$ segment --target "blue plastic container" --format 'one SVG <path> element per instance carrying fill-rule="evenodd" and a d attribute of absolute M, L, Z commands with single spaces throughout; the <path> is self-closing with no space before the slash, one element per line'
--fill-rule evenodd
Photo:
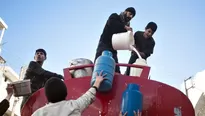
<path fill-rule="evenodd" d="M 110 90 L 112 87 L 113 79 L 115 71 L 115 67 L 116 65 L 115 61 L 112 57 L 112 52 L 105 50 L 107 51 L 103 51 L 101 56 L 99 56 L 96 60 L 94 68 L 92 77 L 91 81 L 91 85 L 92 87 L 96 79 L 96 71 L 99 75 L 102 70 L 104 75 L 106 72 L 107 76 L 106 74 L 105 78 L 108 78 L 102 82 L 101 85 L 98 90 L 102 92 L 106 92 Z"/>
<path fill-rule="evenodd" d="M 142 94 L 139 90 L 139 86 L 136 84 L 128 84 L 127 89 L 123 92 L 122 101 L 121 110 L 123 114 L 126 112 L 127 112 L 127 116 L 134 116 L 134 112 L 132 111 L 137 111 L 135 112 L 139 111 L 137 110 L 142 111 L 143 102 L 143 98 Z"/>

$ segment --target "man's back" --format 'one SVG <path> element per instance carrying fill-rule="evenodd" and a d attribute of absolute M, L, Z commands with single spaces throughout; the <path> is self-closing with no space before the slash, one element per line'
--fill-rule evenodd
<path fill-rule="evenodd" d="M 96 93 L 96 89 L 92 87 L 87 91 L 87 92 L 77 99 L 75 100 L 71 100 L 67 101 L 65 100 L 54 103 L 50 103 L 47 105 L 39 109 L 32 114 L 32 116 L 81 116 L 82 111 L 85 109 L 94 101 Z M 47 97 L 50 96 L 51 98 L 55 97 L 54 98 L 60 95 L 62 96 L 62 94 L 55 94 L 51 96 L 49 95 L 47 95 Z M 45 91 L 47 91 L 53 94 L 53 90 L 52 93 L 50 90 L 46 89 L 47 88 L 46 86 Z M 48 88 L 52 90 L 54 89 L 52 88 Z"/>
<path fill-rule="evenodd" d="M 68 116 L 72 114 L 72 116 L 81 116 L 81 114 L 80 110 L 75 102 L 72 101 L 74 100 L 69 100 L 71 101 L 62 101 L 58 103 L 50 103 L 47 105 L 39 109 L 38 111 L 34 112 L 35 113 L 31 115 L 33 116 Z"/>

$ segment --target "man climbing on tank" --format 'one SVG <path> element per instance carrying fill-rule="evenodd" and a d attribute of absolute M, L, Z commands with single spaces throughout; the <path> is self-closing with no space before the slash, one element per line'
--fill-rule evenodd
<path fill-rule="evenodd" d="M 43 69 L 42 66 L 47 57 L 46 51 L 43 49 L 37 49 L 35 53 L 34 60 L 36 61 L 31 61 L 26 71 L 25 75 L 24 80 L 26 79 L 30 79 L 31 83 L 31 89 L 32 93 L 30 95 L 26 96 L 24 96 L 22 101 L 21 108 L 21 110 L 23 106 L 26 102 L 30 96 L 31 95 L 35 92 L 43 87 L 44 87 L 45 84 L 48 79 L 52 77 L 57 77 L 61 79 L 64 79 L 62 75 L 59 75 L 57 74 Z"/>
<path fill-rule="evenodd" d="M 114 59 L 117 64 L 118 62 L 117 51 L 113 49 L 112 44 L 112 35 L 118 33 L 129 31 L 132 31 L 132 28 L 130 26 L 130 20 L 134 17 L 136 12 L 134 8 L 132 7 L 128 7 L 130 8 L 124 9 L 126 10 L 118 15 L 119 14 L 115 13 L 111 14 L 108 19 L 105 26 L 102 34 L 101 35 L 96 52 L 95 58 L 94 61 L 95 62 L 97 58 L 101 55 L 104 50 L 108 50 L 112 52 L 113 56 Z M 119 66 L 116 66 L 115 71 L 116 72 L 120 73 L 120 69 Z"/>
<path fill-rule="evenodd" d="M 145 28 L 145 29 L 144 33 L 143 31 L 137 31 L 134 35 L 135 43 L 135 47 L 139 52 L 142 58 L 146 60 L 151 54 L 153 54 L 154 49 L 155 45 L 155 42 L 152 36 L 156 32 L 157 28 L 157 24 L 154 22 L 149 22 Z M 133 64 L 136 60 L 138 58 L 137 54 L 133 51 L 131 52 L 131 56 L 128 63 L 131 64 Z M 125 75 L 129 75 L 130 73 L 130 67 L 127 67 L 125 74 Z"/>

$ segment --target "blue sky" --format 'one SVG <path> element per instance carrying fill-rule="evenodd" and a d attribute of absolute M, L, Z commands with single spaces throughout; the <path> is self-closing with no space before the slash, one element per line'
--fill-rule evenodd
<path fill-rule="evenodd" d="M 1 0 L 0 5 L 0 17 L 8 24 L 8 30 L 6 30 L 3 41 L 7 43 L 3 45 L 2 56 L 7 59 L 8 65 L 12 66 L 16 72 L 20 72 L 20 67 L 29 63 L 29 61 L 33 60 L 35 49 L 40 48 L 44 48 L 47 52 L 48 58 L 44 65 L 44 68 L 55 72 L 63 74 L 63 68 L 68 67 L 69 61 L 75 58 L 88 58 L 92 60 L 94 59 L 97 44 L 107 19 L 111 13 L 119 13 L 130 6 L 136 7 L 136 15 L 131 22 L 131 25 L 135 31 L 140 30 L 144 30 L 145 25 L 150 21 L 155 21 L 158 25 L 158 29 L 154 36 L 156 43 L 153 55 L 148 60 L 149 65 L 152 66 L 151 73 L 151 77 L 152 79 L 166 83 L 176 87 L 179 87 L 184 78 L 195 74 L 196 72 L 204 70 L 205 63 L 204 61 L 205 57 L 204 50 L 205 36 L 204 32 L 205 28 L 205 0 L 199 0 L 194 1 L 180 0 L 128 0 L 124 1 L 120 0 L 114 0 L 110 1 L 106 0 L 101 1 L 91 0 L 85 1 L 75 0 L 59 0 L 58 2 L 53 0 L 39 0 L 31 1 L 23 0 L 19 1 L 5 0 Z M 131 52 L 125 51 L 120 51 L 118 56 L 120 62 L 127 63 Z M 124 72 L 124 68 L 120 70 Z"/>

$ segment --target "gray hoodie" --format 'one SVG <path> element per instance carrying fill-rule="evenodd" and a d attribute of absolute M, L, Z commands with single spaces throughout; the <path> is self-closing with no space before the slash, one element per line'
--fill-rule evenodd
<path fill-rule="evenodd" d="M 82 111 L 85 109 L 95 100 L 96 90 L 95 88 L 90 88 L 88 91 L 76 100 L 66 100 L 55 103 L 50 103 L 41 108 L 40 108 L 33 113 L 32 116 L 81 116 Z"/>

